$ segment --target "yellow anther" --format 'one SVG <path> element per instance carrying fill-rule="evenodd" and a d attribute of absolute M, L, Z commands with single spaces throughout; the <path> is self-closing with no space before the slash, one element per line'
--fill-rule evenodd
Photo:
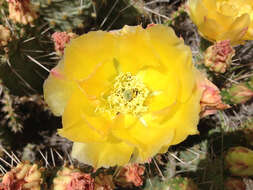
<path fill-rule="evenodd" d="M 147 98 L 149 94 L 149 90 L 148 89 L 142 81 L 138 78 L 130 73 L 120 73 L 115 79 L 112 90 L 110 91 L 109 95 L 106 99 L 106 108 L 103 108 L 103 111 L 108 111 L 114 116 L 120 113 L 126 114 L 130 114 L 139 115 L 147 111 L 149 109 L 148 108 L 145 104 L 146 98 Z"/>

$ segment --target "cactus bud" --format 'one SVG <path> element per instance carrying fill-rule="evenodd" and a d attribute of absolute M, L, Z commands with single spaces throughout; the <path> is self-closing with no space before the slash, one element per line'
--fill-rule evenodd
<path fill-rule="evenodd" d="M 242 179 L 238 178 L 231 178 L 231 177 L 227 179 L 224 184 L 225 190 L 246 190 L 246 186 Z"/>
<path fill-rule="evenodd" d="M 72 167 L 64 167 L 59 171 L 58 170 L 57 175 L 54 179 L 53 182 L 53 186 L 52 190 L 72 190 L 76 189 L 85 190 L 93 190 L 94 188 L 94 182 L 93 178 L 91 178 L 90 174 L 83 173 L 78 170 L 79 169 L 75 169 Z"/>
<path fill-rule="evenodd" d="M 223 110 L 229 108 L 230 108 L 230 106 L 222 102 L 222 97 L 221 97 L 219 89 L 210 81 L 206 78 L 204 78 L 199 85 L 203 90 L 202 96 L 200 102 L 201 107 L 201 111 L 200 116 L 203 117 L 207 116 L 208 115 L 214 114 L 218 111 L 216 110 Z"/>
<path fill-rule="evenodd" d="M 232 175 L 239 176 L 252 176 L 253 174 L 253 151 L 247 148 L 238 146 L 239 147 L 234 147 L 229 149 L 225 157 L 225 163 L 227 166 Z"/>
<path fill-rule="evenodd" d="M 142 179 L 145 169 L 144 167 L 137 164 L 128 164 L 127 166 L 120 168 L 119 174 L 118 175 L 115 179 L 115 183 L 123 187 L 132 187 L 133 185 L 137 187 L 140 186 L 142 186 L 143 182 L 143 179 Z"/>
<path fill-rule="evenodd" d="M 38 165 L 36 164 L 34 164 L 32 165 L 26 162 L 25 163 L 21 163 L 19 164 L 14 168 L 10 171 L 5 174 L 0 185 L 0 189 L 1 188 L 4 190 L 13 190 L 17 189 L 17 190 L 21 189 L 30 190 L 39 190 L 41 189 L 40 186 L 42 182 L 41 173 L 41 169 L 38 169 Z"/>
<path fill-rule="evenodd" d="M 25 25 L 29 23 L 30 24 L 34 23 L 33 22 L 38 16 L 29 0 L 7 0 L 7 1 L 9 4 L 9 17 L 12 21 L 16 23 L 20 23 Z"/>
<path fill-rule="evenodd" d="M 225 73 L 227 69 L 230 65 L 232 62 L 232 58 L 235 54 L 235 51 L 231 45 L 229 40 L 225 40 L 216 43 L 208 48 L 207 49 L 205 53 L 205 66 L 209 68 L 212 71 L 219 73 Z"/>
<path fill-rule="evenodd" d="M 232 103 L 237 104 L 242 104 L 246 102 L 252 98 L 253 96 L 253 90 L 248 87 L 246 83 L 242 83 L 234 85 L 226 92 L 228 92 L 228 96 L 230 97 L 229 99 Z"/>
<path fill-rule="evenodd" d="M 70 40 L 78 36 L 74 33 L 60 32 L 55 32 L 52 36 L 53 42 L 54 40 L 55 49 L 56 53 L 60 56 L 62 56 L 64 53 L 64 51 L 66 44 L 70 42 Z"/>
<path fill-rule="evenodd" d="M 2 25 L 0 25 L 0 47 L 2 46 L 6 46 L 9 40 L 10 41 L 11 39 L 11 34 L 10 30 L 6 27 L 5 27 Z"/>

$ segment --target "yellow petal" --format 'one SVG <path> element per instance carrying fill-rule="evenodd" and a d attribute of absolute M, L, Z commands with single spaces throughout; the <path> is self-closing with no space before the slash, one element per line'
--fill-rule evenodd
<path fill-rule="evenodd" d="M 212 19 L 205 17 L 204 20 L 204 22 L 199 25 L 198 28 L 201 35 L 205 37 L 209 40 L 211 41 L 215 41 L 217 39 L 217 35 L 218 36 L 224 32 L 223 27 L 219 24 L 213 19 Z"/>
<path fill-rule="evenodd" d="M 199 121 L 200 105 L 201 104 L 196 104 L 196 102 L 200 102 L 201 95 L 201 91 L 198 90 L 200 89 L 196 89 L 191 98 L 188 102 L 183 104 L 178 108 L 178 112 L 169 120 L 166 122 L 171 125 L 175 124 L 174 125 L 176 129 L 174 138 L 171 144 L 177 144 L 181 142 L 185 139 L 186 139 L 188 135 L 193 135 L 198 134 L 197 126 Z"/>
<path fill-rule="evenodd" d="M 73 92 L 77 87 L 77 85 L 74 81 L 66 80 L 65 78 L 62 74 L 59 68 L 58 67 L 54 69 L 53 68 L 53 72 L 51 72 L 48 78 L 44 83 L 43 87 L 44 91 L 44 97 L 46 102 L 49 106 L 52 112 L 57 116 L 61 116 L 68 101 Z"/>
<path fill-rule="evenodd" d="M 94 98 L 98 98 L 98 97 L 103 95 L 103 93 L 107 91 L 112 84 L 114 79 L 118 72 L 115 64 L 114 61 L 107 61 L 109 62 L 104 62 L 98 65 L 97 66 L 92 74 L 86 79 L 79 82 L 79 83 L 82 88 L 87 94 L 88 95 Z"/>
<path fill-rule="evenodd" d="M 153 51 L 152 48 L 152 44 L 149 39 L 147 31 L 145 30 L 140 26 L 135 26 L 137 27 L 131 27 L 131 30 L 127 29 L 130 31 L 128 32 L 123 32 L 117 39 L 118 44 L 117 45 L 117 52 L 115 56 L 115 57 L 119 62 L 119 68 L 120 72 L 131 72 L 132 74 L 136 74 L 136 72 L 144 67 L 150 66 L 159 67 L 159 59 Z M 130 27 L 128 26 L 124 27 L 126 28 L 126 29 Z"/>
<path fill-rule="evenodd" d="M 126 143 L 120 142 L 116 142 L 94 143 L 79 143 L 75 142 L 73 145 L 71 156 L 81 162 L 92 165 L 96 168 L 102 167 L 108 167 L 118 165 L 124 165 L 128 163 L 130 159 L 134 149 L 133 147 L 126 144 Z"/>
<path fill-rule="evenodd" d="M 96 101 L 90 100 L 84 94 L 81 89 L 77 89 L 70 98 L 68 103 L 66 107 L 62 118 L 63 128 L 58 130 L 59 134 L 73 141 L 82 142 L 100 142 L 106 140 L 106 136 L 111 125 L 110 121 L 101 116 L 96 113 L 96 109 L 98 104 Z"/>
<path fill-rule="evenodd" d="M 231 25 L 229 29 L 225 34 L 220 36 L 218 40 L 227 40 L 227 39 L 231 40 L 231 44 L 236 44 L 242 40 L 244 36 L 247 32 L 250 23 L 250 19 L 248 14 L 244 14 L 236 19 L 232 25 Z"/>
<path fill-rule="evenodd" d="M 180 101 L 184 102 L 190 97 L 195 81 L 195 77 L 193 73 L 192 57 L 190 48 L 184 45 L 184 42 L 177 37 L 172 29 L 164 26 L 159 25 L 157 26 L 151 27 L 147 29 L 150 37 L 152 40 L 152 46 L 157 56 L 159 57 L 161 65 L 159 68 L 162 73 L 169 75 L 174 74 L 171 76 L 178 78 L 179 83 L 180 87 Z"/>
<path fill-rule="evenodd" d="M 113 34 L 107 32 L 101 31 L 94 32 L 90 32 L 87 34 L 71 40 L 65 49 L 64 62 L 64 71 L 65 75 L 72 79 L 81 80 L 85 79 L 91 75 L 99 64 L 113 60 L 113 56 L 115 51 L 116 42 Z"/>
<path fill-rule="evenodd" d="M 139 119 L 131 128 L 125 128 L 123 127 L 113 128 L 112 133 L 114 135 L 118 138 L 131 145 L 137 147 L 137 154 L 139 155 L 135 155 L 135 159 L 134 162 L 143 162 L 147 161 L 147 159 L 155 155 L 160 148 L 165 145 L 169 146 L 172 141 L 173 141 L 175 129 L 173 125 L 167 126 L 162 125 L 156 121 L 156 117 L 155 117 L 150 114 L 146 114 L 146 115 L 140 118 Z M 124 122 L 121 123 L 124 125 Z"/>
<path fill-rule="evenodd" d="M 179 83 L 178 78 L 176 72 L 172 71 L 169 72 L 171 73 L 166 73 L 166 75 L 163 73 L 154 69 L 150 68 L 151 69 L 145 69 L 138 72 L 137 77 L 141 79 L 145 85 L 149 88 L 151 95 L 149 96 L 151 96 L 147 103 L 149 107 L 149 111 L 156 111 L 164 108 L 169 106 L 177 101 L 177 98 L 179 94 Z"/>
<path fill-rule="evenodd" d="M 206 7 L 204 5 L 202 0 L 190 0 L 188 1 L 190 16 L 191 18 L 196 25 L 200 25 L 204 21 L 204 17 L 206 17 L 208 13 L 208 11 Z"/>

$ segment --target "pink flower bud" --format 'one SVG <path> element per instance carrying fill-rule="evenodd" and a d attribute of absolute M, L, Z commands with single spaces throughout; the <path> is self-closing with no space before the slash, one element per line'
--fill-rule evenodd
<path fill-rule="evenodd" d="M 143 182 L 142 175 L 143 177 L 145 169 L 144 167 L 137 164 L 128 164 L 128 165 L 124 167 L 121 169 L 119 174 L 117 178 L 116 179 L 116 183 L 117 183 L 124 187 L 131 187 L 133 185 L 139 187 L 137 186 L 142 186 Z"/>
<path fill-rule="evenodd" d="M 208 48 L 205 53 L 205 66 L 209 68 L 210 70 L 218 73 L 222 73 L 226 72 L 227 68 L 229 67 L 232 62 L 232 58 L 235 54 L 235 50 L 232 47 L 229 40 L 225 40 L 216 43 Z"/>
<path fill-rule="evenodd" d="M 55 47 L 55 51 L 56 51 L 58 55 L 62 56 L 64 54 L 64 50 L 67 43 L 69 43 L 71 39 L 75 38 L 77 35 L 73 33 L 61 32 L 55 32 L 54 34 L 53 32 L 52 38 L 54 42 Z"/>
<path fill-rule="evenodd" d="M 230 106 L 226 104 L 223 103 L 221 99 L 223 97 L 221 97 L 219 89 L 210 81 L 206 78 L 199 84 L 203 91 L 202 96 L 200 102 L 201 107 L 201 111 L 200 116 L 203 117 L 207 116 L 208 115 L 214 114 L 218 111 L 216 110 L 223 110 L 229 108 L 230 108 Z"/>

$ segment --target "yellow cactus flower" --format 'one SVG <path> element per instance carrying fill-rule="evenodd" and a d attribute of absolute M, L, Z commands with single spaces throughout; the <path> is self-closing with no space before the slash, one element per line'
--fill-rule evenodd
<path fill-rule="evenodd" d="M 215 42 L 225 40 L 230 40 L 233 45 L 239 44 L 246 40 L 253 40 L 253 0 L 188 0 L 190 17 L 197 26 L 200 34 L 205 38 L 211 41 Z"/>
<path fill-rule="evenodd" d="M 97 168 L 102 166 L 107 167 L 117 165 L 124 165 L 130 162 L 144 162 L 156 154 L 166 151 L 168 147 L 181 142 L 189 135 L 198 134 L 197 125 L 199 120 L 201 91 L 197 86 L 200 75 L 192 64 L 192 55 L 189 47 L 185 46 L 183 40 L 179 39 L 171 28 L 161 25 L 157 25 L 144 29 L 140 26 L 125 26 L 122 30 L 108 32 L 102 31 L 91 32 L 71 40 L 66 46 L 63 59 L 59 63 L 51 72 L 44 85 L 44 93 L 46 101 L 55 115 L 62 116 L 63 128 L 58 131 L 60 135 L 74 141 L 72 152 L 72 157 L 82 162 L 92 165 Z"/>

